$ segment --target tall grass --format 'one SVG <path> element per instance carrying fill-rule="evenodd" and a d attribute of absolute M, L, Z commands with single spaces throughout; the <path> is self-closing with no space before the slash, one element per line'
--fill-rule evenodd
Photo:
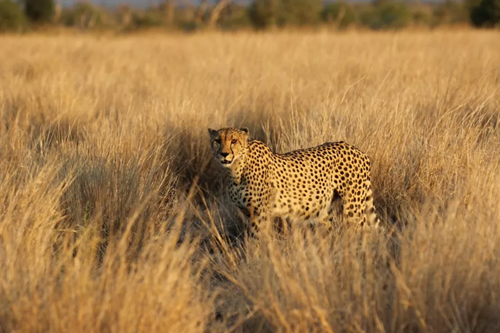
<path fill-rule="evenodd" d="M 499 33 L 483 31 L 320 34 L 322 33 L 208 34 L 185 36 L 100 37 L 82 36 L 4 36 L 0 38 L 0 292 L 0 332 L 492 332 L 500 329 L 500 68 Z M 297 225 L 288 235 L 263 234 L 259 248 L 252 239 L 243 244 L 241 217 L 222 199 L 220 169 L 211 160 L 206 129 L 227 126 L 248 126 L 254 137 L 265 141 L 278 153 L 340 139 L 356 145 L 372 157 L 375 203 L 381 217 L 393 234 L 362 234 L 339 225 L 331 234 L 313 233 Z"/>

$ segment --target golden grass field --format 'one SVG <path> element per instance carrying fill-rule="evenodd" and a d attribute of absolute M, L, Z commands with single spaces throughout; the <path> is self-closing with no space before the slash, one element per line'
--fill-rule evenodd
<path fill-rule="evenodd" d="M 454 31 L 332 34 L 313 32 L 119 36 L 57 35 L 0 36 L 0 332 L 480 332 L 500 332 L 500 35 L 496 31 Z M 276 153 L 342 139 L 368 153 L 372 160 L 375 201 L 380 217 L 394 234 L 362 233 L 339 226 L 331 234 L 313 233 L 297 226 L 287 235 L 263 234 L 259 249 L 254 240 L 243 241 L 240 217 L 222 200 L 220 169 L 211 159 L 207 127 L 248 126 L 255 137 L 267 142 Z"/>

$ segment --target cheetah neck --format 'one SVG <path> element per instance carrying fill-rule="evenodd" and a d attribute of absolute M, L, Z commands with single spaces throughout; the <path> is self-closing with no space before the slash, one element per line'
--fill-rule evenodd
<path fill-rule="evenodd" d="M 241 158 L 237 160 L 236 160 L 231 167 L 227 169 L 229 176 L 234 184 L 239 185 L 241 182 L 243 177 L 245 166 L 245 162 L 246 158 Z"/>

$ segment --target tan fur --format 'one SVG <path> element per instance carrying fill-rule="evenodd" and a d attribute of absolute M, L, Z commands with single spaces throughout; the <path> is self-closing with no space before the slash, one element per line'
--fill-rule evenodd
<path fill-rule="evenodd" d="M 254 232 L 263 227 L 262 224 L 277 217 L 284 218 L 294 221 L 309 221 L 314 219 L 321 223 L 333 221 L 333 202 L 336 192 L 343 200 L 343 209 L 344 221 L 362 226 L 378 226 L 378 220 L 376 216 L 370 179 L 370 161 L 367 155 L 349 144 L 342 142 L 325 143 L 319 146 L 280 154 L 273 153 L 267 145 L 259 141 L 249 139 L 249 129 L 224 128 L 219 130 L 209 130 L 214 158 L 224 166 L 227 172 L 227 193 L 232 201 L 251 218 Z"/>

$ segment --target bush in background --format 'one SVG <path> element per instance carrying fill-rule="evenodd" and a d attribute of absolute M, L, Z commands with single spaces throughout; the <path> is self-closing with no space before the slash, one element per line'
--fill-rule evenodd
<path fill-rule="evenodd" d="M 321 0 L 281 0 L 281 4 L 278 19 L 278 26 L 300 26 L 313 25 L 318 23 L 323 4 Z"/>
<path fill-rule="evenodd" d="M 482 0 L 478 6 L 473 7 L 470 13 L 471 22 L 477 27 L 495 27 L 500 26 L 500 0 Z"/>
<path fill-rule="evenodd" d="M 63 11 L 62 15 L 61 20 L 66 26 L 73 26 L 78 27 L 84 29 L 90 29 L 100 27 L 109 26 L 109 19 L 106 11 L 102 9 L 87 2 L 79 2 L 73 6 L 73 7 Z"/>
<path fill-rule="evenodd" d="M 250 16 L 250 12 L 247 7 L 235 4 L 230 4 L 224 14 L 221 18 L 219 23 L 219 27 L 225 30 L 234 30 L 238 29 L 251 27 L 252 23 Z"/>
<path fill-rule="evenodd" d="M 411 23 L 412 14 L 410 11 L 408 6 L 403 3 L 397 2 L 381 1 L 374 4 L 373 8 L 366 9 L 362 15 L 362 23 L 372 29 L 378 30 L 381 29 L 400 29 L 409 26 Z"/>
<path fill-rule="evenodd" d="M 418 26 L 432 26 L 433 17 L 432 15 L 432 11 L 431 9 L 426 7 L 427 6 L 416 6 L 412 11 L 412 16 L 411 20 L 413 25 Z"/>
<path fill-rule="evenodd" d="M 55 0 L 17 0 L 18 4 L 23 4 L 26 18 L 25 22 L 61 24 L 87 29 L 113 29 L 125 31 L 145 29 L 153 27 L 191 31 L 216 28 L 226 30 L 244 29 L 252 26 L 257 29 L 265 29 L 314 26 L 321 24 L 343 29 L 353 26 L 358 27 L 367 27 L 374 30 L 389 29 L 401 29 L 409 26 L 434 27 L 443 25 L 472 24 L 478 27 L 494 27 L 500 25 L 500 0 L 446 0 L 439 2 L 416 3 L 399 0 L 375 0 L 371 3 L 361 2 L 309 0 L 255 0 L 239 4 L 226 1 L 212 2 L 205 0 L 182 5 L 175 0 L 160 0 L 158 5 L 151 5 L 146 8 L 135 8 L 130 5 L 120 4 L 113 8 L 95 5 L 99 1 L 91 0 L 78 2 L 72 6 L 62 9 L 54 6 Z M 0 0 L 1 20 L 1 30 L 19 30 L 24 23 L 15 0 Z"/>
<path fill-rule="evenodd" d="M 466 7 L 463 3 L 451 0 L 445 0 L 444 2 L 436 4 L 433 11 L 433 19 L 432 24 L 433 26 L 440 25 L 451 25 L 463 23 L 468 23 L 468 13 Z"/>
<path fill-rule="evenodd" d="M 20 31 L 25 27 L 26 23 L 26 18 L 24 14 L 17 4 L 10 0 L 0 0 L 0 31 Z"/>
<path fill-rule="evenodd" d="M 349 27 L 357 22 L 356 14 L 352 6 L 349 3 L 342 1 L 330 3 L 325 5 L 322 11 L 321 16 L 322 20 L 328 23 L 335 23 L 339 29 L 343 29 Z"/>
<path fill-rule="evenodd" d="M 320 15 L 322 8 L 322 0 L 255 0 L 251 5 L 249 11 L 251 20 L 255 28 L 259 29 L 263 29 L 277 26 L 281 27 L 288 26 L 300 26 L 313 25 L 319 22 Z"/>
<path fill-rule="evenodd" d="M 165 17 L 163 13 L 159 11 L 149 10 L 145 11 L 134 11 L 132 15 L 132 25 L 134 29 L 147 28 L 158 27 L 166 24 Z"/>
<path fill-rule="evenodd" d="M 280 5 L 279 0 L 254 0 L 249 9 L 249 15 L 252 23 L 255 27 L 259 29 L 263 29 L 272 27 L 276 26 L 279 9 Z"/>
<path fill-rule="evenodd" d="M 24 10 L 26 15 L 31 21 L 39 23 L 47 23 L 51 21 L 53 17 L 55 11 L 55 7 L 54 0 L 24 0 Z"/>

